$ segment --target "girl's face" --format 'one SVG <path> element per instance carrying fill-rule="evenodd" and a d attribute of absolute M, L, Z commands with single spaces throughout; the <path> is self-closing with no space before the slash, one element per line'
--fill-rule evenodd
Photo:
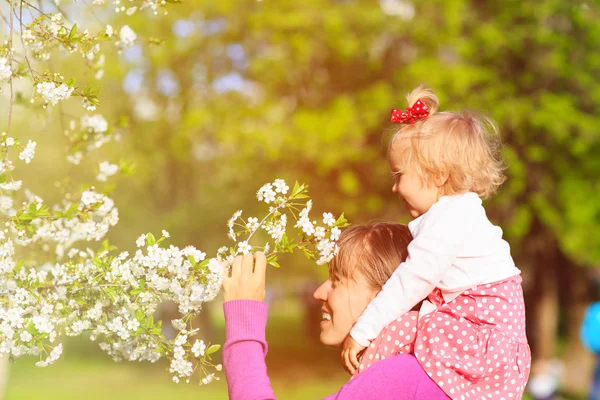
<path fill-rule="evenodd" d="M 400 198 L 404 203 L 412 218 L 417 218 L 427 212 L 430 208 L 439 198 L 440 192 L 439 187 L 433 185 L 427 185 L 417 174 L 412 168 L 405 168 L 404 154 L 407 152 L 397 142 L 392 145 L 389 154 L 389 161 L 391 170 L 394 177 L 394 184 L 392 188 L 392 192 L 399 195 Z"/>
<path fill-rule="evenodd" d="M 365 278 L 359 272 L 355 272 L 355 280 L 349 279 L 344 282 L 334 282 L 330 279 L 324 282 L 313 294 L 314 298 L 323 302 L 320 341 L 326 345 L 339 347 L 347 336 L 355 322 L 365 309 L 371 300 L 375 297 L 379 290 L 375 290 L 368 285 Z"/>

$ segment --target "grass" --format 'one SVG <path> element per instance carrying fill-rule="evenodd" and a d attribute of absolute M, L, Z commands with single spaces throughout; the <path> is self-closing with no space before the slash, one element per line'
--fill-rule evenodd
<path fill-rule="evenodd" d="M 143 363 L 115 363 L 99 349 L 97 345 L 84 338 L 71 338 L 65 342 L 65 349 L 60 360 L 50 367 L 40 368 L 34 366 L 35 360 L 31 358 L 21 358 L 10 366 L 8 385 L 5 400 L 82 400 L 125 400 L 140 399 L 149 400 L 168 399 L 189 400 L 209 399 L 213 400 L 228 399 L 224 373 L 219 373 L 221 380 L 199 388 L 197 378 L 188 383 L 173 384 L 166 363 L 155 364 Z M 318 342 L 307 337 L 301 311 L 296 305 L 285 302 L 271 309 L 268 331 L 269 351 L 267 362 L 270 377 L 276 396 L 282 399 L 318 399 L 337 391 L 348 379 L 340 364 L 338 350 L 326 348 Z M 224 336 L 222 314 L 216 310 L 213 314 L 217 341 L 222 343 Z"/>
<path fill-rule="evenodd" d="M 147 400 L 177 398 L 178 400 L 219 399 L 227 399 L 227 388 L 223 380 L 199 388 L 196 384 L 175 384 L 171 382 L 167 373 L 160 368 L 137 367 L 131 364 L 113 364 L 64 359 L 51 368 L 40 369 L 24 363 L 15 364 L 11 370 L 6 400 L 31 400 L 35 399 L 54 400 L 120 400 L 143 399 Z M 340 382 L 312 378 L 294 383 L 280 379 L 273 382 L 276 395 L 283 399 L 315 399 L 331 393 L 340 388 Z"/>

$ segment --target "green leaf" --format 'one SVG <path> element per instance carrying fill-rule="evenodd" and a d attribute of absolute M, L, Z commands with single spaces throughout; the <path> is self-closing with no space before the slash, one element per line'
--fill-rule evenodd
<path fill-rule="evenodd" d="M 299 190 L 300 186 L 298 182 L 299 181 L 296 181 L 292 191 L 292 196 L 297 193 L 299 193 Z"/>
<path fill-rule="evenodd" d="M 27 332 L 34 336 L 37 332 L 34 325 L 33 321 L 30 321 L 30 322 L 27 327 Z"/>
<path fill-rule="evenodd" d="M 206 351 L 206 353 L 207 355 L 212 354 L 218 351 L 221 347 L 221 345 L 220 345 L 214 344 L 216 345 L 211 345 Z"/>
<path fill-rule="evenodd" d="M 310 260 L 314 260 L 315 258 L 314 254 L 310 251 L 305 249 L 303 249 L 303 252 L 306 257 Z"/>
<path fill-rule="evenodd" d="M 153 246 L 156 242 L 156 240 L 153 234 L 152 233 L 148 233 L 146 239 L 147 245 L 149 246 Z"/>
<path fill-rule="evenodd" d="M 14 269 L 15 273 L 17 273 L 23 268 L 25 261 L 26 260 L 20 259 L 17 263 Z"/>
<path fill-rule="evenodd" d="M 93 264 L 100 268 L 104 267 L 104 263 L 101 259 L 97 258 L 93 258 Z"/>
<path fill-rule="evenodd" d="M 334 226 L 339 227 L 344 227 L 348 226 L 348 224 L 346 218 L 344 217 L 344 213 L 342 213 L 339 218 L 338 218 L 334 224 Z"/>
<path fill-rule="evenodd" d="M 141 309 L 137 309 L 135 313 L 135 316 L 138 321 L 141 322 L 143 321 L 145 316 L 142 310 Z"/>
<path fill-rule="evenodd" d="M 205 269 L 207 266 L 210 260 L 211 259 L 205 259 L 200 263 L 195 266 L 196 269 L 201 270 Z M 193 257 L 192 258 L 193 260 Z"/>
<path fill-rule="evenodd" d="M 280 242 L 282 247 L 287 247 L 289 242 L 288 236 L 284 234 L 282 237 Z"/>
<path fill-rule="evenodd" d="M 77 32 L 77 24 L 74 24 L 69 34 L 69 39 L 73 39 L 75 36 Z"/>

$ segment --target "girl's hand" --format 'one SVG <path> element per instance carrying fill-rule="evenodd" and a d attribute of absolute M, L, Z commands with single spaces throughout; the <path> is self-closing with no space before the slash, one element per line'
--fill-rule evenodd
<path fill-rule="evenodd" d="M 249 300 L 264 301 L 266 294 L 265 290 L 266 266 L 266 258 L 263 252 L 258 252 L 253 255 L 251 254 L 236 257 L 233 262 L 231 268 L 230 277 L 225 266 L 224 267 L 224 276 L 222 285 L 224 301 L 239 300 Z"/>
<path fill-rule="evenodd" d="M 359 368 L 359 363 L 358 358 L 360 354 L 367 347 L 361 345 L 354 340 L 349 334 L 343 343 L 342 348 L 342 361 L 346 370 L 352 375 L 356 373 Z"/>

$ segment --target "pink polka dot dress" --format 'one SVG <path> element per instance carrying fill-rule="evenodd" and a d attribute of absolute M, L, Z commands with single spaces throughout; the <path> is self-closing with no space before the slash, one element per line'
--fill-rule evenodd
<path fill-rule="evenodd" d="M 444 303 L 440 290 L 436 288 L 427 299 L 437 307 L 434 311 L 424 315 L 411 311 L 387 326 L 366 350 L 362 357 L 359 372 L 369 367 L 376 361 L 395 354 L 413 353 L 425 371 L 445 392 L 452 399 L 521 399 L 530 373 L 531 356 L 525 332 L 525 313 L 520 274 L 511 278 L 491 284 L 481 285 L 466 291 L 448 303 Z"/>

